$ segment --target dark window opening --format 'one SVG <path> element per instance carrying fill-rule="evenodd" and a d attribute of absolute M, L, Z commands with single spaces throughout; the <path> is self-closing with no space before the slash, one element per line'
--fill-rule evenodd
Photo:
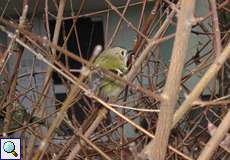
<path fill-rule="evenodd" d="M 94 21 L 90 18 L 79 18 L 76 23 L 77 34 L 78 36 L 80 47 L 82 54 L 82 58 L 83 58 L 88 60 L 91 56 L 93 50 L 95 46 L 99 44 L 103 46 L 104 46 L 103 22 L 100 20 Z M 75 31 L 73 30 L 69 38 L 66 46 L 68 50 L 74 53 L 79 56 L 80 56 L 79 47 L 77 42 L 77 38 L 75 34 Z M 71 20 L 65 20 L 62 26 L 61 32 L 59 36 L 58 46 L 59 44 L 61 47 L 64 42 L 63 33 L 63 31 L 66 37 L 72 27 L 73 21 Z M 82 65 L 80 63 L 68 58 L 69 68 L 74 69 L 80 69 Z M 56 21 L 52 19 L 49 23 L 50 27 L 50 31 L 52 36 L 53 37 L 55 26 Z M 61 80 L 58 75 L 58 74 L 54 72 L 53 77 L 54 84 L 62 84 Z M 65 55 L 61 55 L 60 60 L 65 66 L 66 64 Z M 79 73 L 75 73 L 75 75 L 79 76 Z M 63 29 L 64 26 L 64 31 Z"/>

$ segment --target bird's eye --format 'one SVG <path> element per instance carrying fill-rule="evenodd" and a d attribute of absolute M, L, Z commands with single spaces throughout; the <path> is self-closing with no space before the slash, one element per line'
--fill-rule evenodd
<path fill-rule="evenodd" d="M 124 56 L 126 56 L 126 51 L 124 49 L 122 52 L 121 50 L 121 55 Z"/>

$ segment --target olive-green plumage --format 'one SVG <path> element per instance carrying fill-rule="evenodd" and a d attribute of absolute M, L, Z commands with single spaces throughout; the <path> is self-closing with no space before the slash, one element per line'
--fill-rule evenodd
<path fill-rule="evenodd" d="M 123 73 L 127 71 L 127 55 L 127 50 L 123 49 L 119 47 L 115 47 L 113 48 L 109 48 L 103 51 L 96 59 L 94 63 L 98 66 L 103 68 L 105 69 L 117 71 L 118 70 Z"/>
<path fill-rule="evenodd" d="M 127 50 L 124 49 L 119 47 L 115 47 L 113 48 L 109 48 L 105 50 L 95 59 L 94 64 L 99 67 L 118 73 L 118 75 L 124 74 L 127 70 Z M 106 98 L 111 98 L 115 97 L 121 88 L 122 87 L 121 82 L 110 77 L 108 77 L 104 75 L 97 72 L 92 74 L 93 78 L 92 84 L 93 82 L 95 86 L 94 89 L 97 95 Z"/>

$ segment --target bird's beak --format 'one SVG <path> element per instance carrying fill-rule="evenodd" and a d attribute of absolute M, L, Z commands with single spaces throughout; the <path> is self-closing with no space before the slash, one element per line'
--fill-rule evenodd
<path fill-rule="evenodd" d="M 128 56 L 132 54 L 133 54 L 133 50 L 128 50 L 127 55 Z"/>

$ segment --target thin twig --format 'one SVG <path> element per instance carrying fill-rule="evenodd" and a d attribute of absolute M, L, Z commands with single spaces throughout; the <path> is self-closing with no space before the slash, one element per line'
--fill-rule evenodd
<path fill-rule="evenodd" d="M 198 158 L 198 160 L 209 160 L 211 158 L 215 151 L 218 146 L 225 136 L 228 131 L 230 127 L 230 111 L 227 112 L 229 113 L 227 113 L 219 126 L 212 137 L 206 145 L 202 152 Z"/>
<path fill-rule="evenodd" d="M 208 84 L 211 79 L 215 76 L 221 67 L 230 55 L 230 42 L 225 48 L 221 54 L 214 62 L 209 68 L 205 74 L 197 84 L 191 92 L 186 99 L 181 105 L 174 115 L 173 122 L 173 126 L 175 126 L 184 115 L 191 107 L 192 103 L 196 100 L 204 89 Z"/>

